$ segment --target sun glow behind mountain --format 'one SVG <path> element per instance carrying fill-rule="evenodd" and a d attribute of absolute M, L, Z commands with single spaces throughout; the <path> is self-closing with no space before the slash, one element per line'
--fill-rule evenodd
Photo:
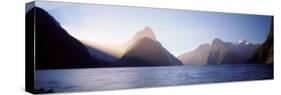
<path fill-rule="evenodd" d="M 144 38 L 149 38 L 155 41 L 157 41 L 156 37 L 153 31 L 150 27 L 146 26 L 143 30 L 139 31 L 127 41 L 121 44 L 108 44 L 107 42 L 107 44 L 103 42 L 104 43 L 100 42 L 96 42 L 91 40 L 89 41 L 90 40 L 79 39 L 80 41 L 86 45 L 91 46 L 89 47 L 94 47 L 100 51 L 104 52 L 105 53 L 115 57 L 120 58 L 127 52 L 128 49 L 129 51 L 129 47 L 135 47 L 134 44 L 138 42 L 138 41 L 143 39 Z"/>
<path fill-rule="evenodd" d="M 41 1 L 36 5 L 46 10 L 73 36 L 78 39 L 92 43 L 92 45 L 105 46 L 108 48 L 117 47 L 115 49 L 123 51 L 124 44 L 139 31 L 148 26 L 152 29 L 158 41 L 170 52 L 174 55 L 177 56 L 187 51 L 191 51 L 201 44 L 206 43 L 210 43 L 216 37 L 228 42 L 235 42 L 244 37 L 247 41 L 255 43 L 262 43 L 266 38 L 269 28 L 270 16 L 248 15 L 217 13 L 194 11 L 172 10 L 141 8 L 136 7 L 132 8 L 116 6 L 92 5 L 86 4 L 82 6 L 74 3 L 54 3 Z M 118 55 L 122 55 L 122 52 L 114 52 Z"/>

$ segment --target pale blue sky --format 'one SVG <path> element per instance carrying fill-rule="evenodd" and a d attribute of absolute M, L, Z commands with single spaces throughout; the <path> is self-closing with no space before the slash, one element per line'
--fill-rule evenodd
<path fill-rule="evenodd" d="M 142 30 L 146 26 L 151 27 L 157 38 L 167 50 L 176 56 L 194 49 L 200 45 L 200 44 L 209 43 L 215 38 L 219 38 L 225 41 L 231 42 L 235 42 L 243 38 L 254 43 L 261 43 L 265 40 L 269 30 L 270 16 L 254 15 L 231 14 L 227 13 L 204 12 L 200 11 L 177 10 L 171 9 L 144 8 L 136 7 L 130 7 L 112 6 L 89 4 L 64 3 L 58 2 L 51 2 L 37 1 L 36 6 L 43 8 L 53 16 L 67 31 L 71 35 L 80 39 L 96 41 L 106 43 L 112 43 L 117 44 L 125 42 L 131 38 L 136 32 Z"/>

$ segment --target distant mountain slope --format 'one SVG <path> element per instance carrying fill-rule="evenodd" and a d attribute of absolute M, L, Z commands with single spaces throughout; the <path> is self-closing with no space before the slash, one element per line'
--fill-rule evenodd
<path fill-rule="evenodd" d="M 240 63 L 245 63 L 254 51 L 259 45 L 260 44 L 253 44 L 245 40 L 241 40 L 238 44 L 234 44 L 229 42 L 225 42 L 220 39 L 217 38 L 212 41 L 211 45 L 207 44 L 200 45 L 198 48 L 193 51 L 189 52 L 183 54 L 178 57 L 182 62 L 184 64 L 223 64 L 221 63 L 227 64 L 231 63 L 235 64 Z"/>
<path fill-rule="evenodd" d="M 181 55 L 178 57 L 184 65 L 185 64 L 206 64 L 208 60 L 209 52 L 210 54 L 211 46 L 208 44 L 203 44 L 201 45 L 196 49 L 190 52 L 185 53 Z"/>
<path fill-rule="evenodd" d="M 36 41 L 35 48 L 36 46 L 35 52 L 36 69 L 47 69 L 68 68 L 85 68 L 98 67 L 100 63 L 101 62 L 91 57 L 87 50 L 87 48 L 79 41 L 68 34 L 60 25 L 55 19 L 44 10 L 40 8 L 36 7 L 35 7 L 29 11 L 26 15 L 27 21 L 36 18 L 35 27 L 35 31 L 31 29 L 32 23 L 27 23 L 27 27 L 29 32 L 35 32 L 36 37 L 35 43 Z M 29 63 L 32 64 L 34 63 Z"/>
<path fill-rule="evenodd" d="M 88 45 L 86 45 L 87 48 L 89 52 L 92 56 L 92 57 L 96 57 L 95 58 L 109 62 L 110 62 L 114 61 L 118 59 L 118 57 L 103 51 L 98 49 L 94 47 L 92 47 Z"/>
<path fill-rule="evenodd" d="M 249 60 L 250 63 L 264 63 L 271 64 L 275 63 L 272 61 L 274 61 L 273 54 L 274 49 L 272 48 L 274 48 L 273 43 L 274 35 L 273 37 L 274 25 L 274 19 L 272 16 L 271 23 L 269 33 L 266 40 L 265 41 L 261 46 L 256 49 L 254 53 Z"/>
<path fill-rule="evenodd" d="M 103 44 L 95 42 L 93 42 L 82 40 L 80 38 L 80 40 L 87 48 L 92 57 L 102 60 L 106 61 L 107 62 L 111 62 L 115 61 L 120 58 L 123 54 L 124 53 L 123 46 L 115 45 Z"/>
<path fill-rule="evenodd" d="M 178 65 L 182 65 L 182 63 L 175 57 L 171 54 L 157 41 L 155 36 L 152 30 L 148 27 L 147 26 L 144 30 L 137 32 L 135 36 L 127 43 L 130 45 L 128 45 L 126 53 L 123 55 L 121 59 L 115 62 L 115 64 L 118 64 L 118 66 L 165 66 Z"/>

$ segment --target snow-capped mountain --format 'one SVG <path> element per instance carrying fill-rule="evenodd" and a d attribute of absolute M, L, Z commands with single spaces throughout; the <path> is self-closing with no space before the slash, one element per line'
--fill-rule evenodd
<path fill-rule="evenodd" d="M 198 48 L 193 51 L 189 52 L 183 54 L 178 57 L 182 62 L 184 64 L 212 64 L 231 63 L 245 63 L 249 58 L 254 51 L 259 45 L 260 44 L 252 44 L 252 43 L 247 41 L 247 40 L 242 39 L 237 42 L 238 43 L 225 42 L 218 38 L 216 38 L 212 41 L 211 45 L 207 44 L 200 45 Z M 204 48 L 201 47 L 204 46 Z"/>

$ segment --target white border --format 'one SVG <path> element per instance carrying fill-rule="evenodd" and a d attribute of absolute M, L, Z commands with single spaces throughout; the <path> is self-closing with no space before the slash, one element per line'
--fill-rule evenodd
<path fill-rule="evenodd" d="M 156 94 L 165 95 L 233 95 L 278 95 L 279 90 L 281 87 L 280 74 L 281 70 L 280 65 L 280 52 L 281 46 L 279 41 L 281 41 L 280 33 L 280 9 L 279 5 L 281 4 L 278 0 L 181 0 L 134 0 L 49 0 L 52 1 L 58 1 L 73 2 L 86 3 L 105 4 L 116 5 L 137 6 L 144 7 L 163 8 L 180 9 L 195 10 L 210 11 L 223 12 L 240 13 L 253 14 L 274 15 L 275 24 L 274 31 L 274 36 L 275 44 L 274 42 L 275 74 L 275 80 L 263 81 L 256 81 L 240 82 L 228 83 L 210 84 L 185 86 L 165 87 L 156 88 L 138 89 L 108 91 L 94 92 L 72 93 L 67 94 L 82 95 L 86 94 L 103 95 L 158 95 Z M 0 36 L 0 62 L 1 66 L 0 71 L 1 78 L 0 83 L 0 93 L 4 95 L 8 94 L 9 95 L 30 95 L 24 91 L 24 81 L 25 73 L 24 75 L 25 55 L 25 31 L 24 25 L 25 3 L 26 3 L 32 0 L 2 0 L 0 4 L 0 21 L 1 25 Z"/>

